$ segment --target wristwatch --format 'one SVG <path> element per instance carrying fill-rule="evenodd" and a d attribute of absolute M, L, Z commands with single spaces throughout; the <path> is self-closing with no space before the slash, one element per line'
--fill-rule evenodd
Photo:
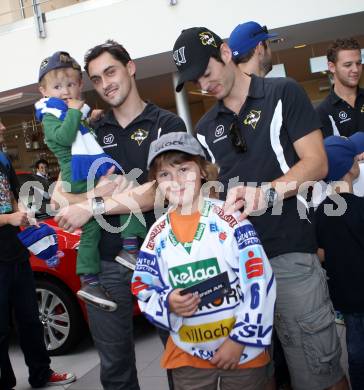
<path fill-rule="evenodd" d="M 92 199 L 92 212 L 93 216 L 96 216 L 101 215 L 105 213 L 105 203 L 103 198 L 101 197 L 96 197 Z"/>
<path fill-rule="evenodd" d="M 264 195 L 268 208 L 270 208 L 274 206 L 277 203 L 278 199 L 278 194 L 275 188 L 271 187 L 263 191 Z"/>

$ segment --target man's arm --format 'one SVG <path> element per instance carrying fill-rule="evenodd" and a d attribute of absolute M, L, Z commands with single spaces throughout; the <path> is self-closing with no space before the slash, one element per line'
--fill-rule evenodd
<path fill-rule="evenodd" d="M 325 177 L 327 173 L 328 167 L 327 157 L 324 148 L 321 130 L 317 129 L 294 142 L 293 146 L 300 160 L 295 165 L 290 168 L 288 172 L 270 183 L 272 187 L 277 191 L 278 201 L 296 195 L 300 189 L 301 192 L 314 182 Z M 241 219 L 245 218 L 253 212 L 259 211 L 265 209 L 267 205 L 264 193 L 264 188 L 258 187 L 250 187 L 242 185 L 233 188 L 228 191 L 225 207 L 227 213 L 231 213 L 244 207 Z"/>
<path fill-rule="evenodd" d="M 120 175 L 117 175 L 115 180 L 111 180 L 115 167 L 111 167 L 106 174 L 100 178 L 96 187 L 89 190 L 88 192 L 76 194 L 67 191 L 69 183 L 63 182 L 60 174 L 54 186 L 51 199 L 51 203 L 55 210 L 70 205 L 81 203 L 88 199 L 96 197 L 104 197 L 111 196 L 116 191 L 122 192 L 128 188 L 128 183 L 124 176 Z"/>
<path fill-rule="evenodd" d="M 115 194 L 112 196 L 104 197 L 105 211 L 106 215 L 118 214 L 141 213 L 153 209 L 155 196 L 155 182 L 147 182 L 147 183 L 121 193 Z M 80 203 L 71 205 L 62 209 L 55 218 L 59 226 L 70 232 L 84 225 L 93 216 L 92 205 L 92 197 Z"/>

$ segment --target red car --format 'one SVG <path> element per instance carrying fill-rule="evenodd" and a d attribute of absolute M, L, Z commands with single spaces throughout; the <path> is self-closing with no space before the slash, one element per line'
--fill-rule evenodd
<path fill-rule="evenodd" d="M 49 215 L 49 182 L 41 177 L 30 173 L 18 172 L 17 175 L 19 182 L 23 189 L 20 195 L 27 204 L 36 211 L 37 220 L 52 226 L 56 231 L 58 239 L 59 249 L 62 255 L 60 265 L 56 268 L 48 268 L 45 262 L 31 255 L 30 260 L 35 277 L 40 319 L 44 326 L 44 336 L 46 345 L 50 355 L 62 355 L 71 349 L 82 339 L 87 322 L 87 316 L 84 303 L 76 297 L 76 293 L 80 287 L 80 281 L 76 273 L 76 259 L 81 230 L 74 233 L 69 233 L 58 227 L 53 217 Z M 134 314 L 140 313 L 138 305 L 134 304 Z"/>

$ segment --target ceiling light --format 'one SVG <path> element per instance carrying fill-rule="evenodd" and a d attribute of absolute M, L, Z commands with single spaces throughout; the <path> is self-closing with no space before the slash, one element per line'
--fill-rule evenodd
<path fill-rule="evenodd" d="M 192 95 L 197 95 L 207 97 L 211 97 L 215 96 L 211 94 L 204 90 L 199 89 L 197 90 L 192 90 L 187 92 Z"/>
<path fill-rule="evenodd" d="M 0 112 L 8 111 L 9 110 L 30 105 L 34 103 L 38 98 L 39 100 L 39 94 L 35 93 L 31 93 L 20 92 L 13 94 L 0 97 Z"/>
<path fill-rule="evenodd" d="M 295 44 L 294 49 L 298 49 L 303 48 L 307 46 L 306 44 L 299 44 L 301 45 L 296 45 Z"/>

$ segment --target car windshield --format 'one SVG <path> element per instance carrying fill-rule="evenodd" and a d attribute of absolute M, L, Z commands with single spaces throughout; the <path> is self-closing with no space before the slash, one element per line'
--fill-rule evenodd
<path fill-rule="evenodd" d="M 17 176 L 20 186 L 19 197 L 23 204 L 27 206 L 30 209 L 35 212 L 37 218 L 47 217 L 48 215 L 50 199 L 50 195 L 49 191 L 50 187 L 50 182 L 40 176 L 34 174 L 28 173 L 18 173 Z"/>

